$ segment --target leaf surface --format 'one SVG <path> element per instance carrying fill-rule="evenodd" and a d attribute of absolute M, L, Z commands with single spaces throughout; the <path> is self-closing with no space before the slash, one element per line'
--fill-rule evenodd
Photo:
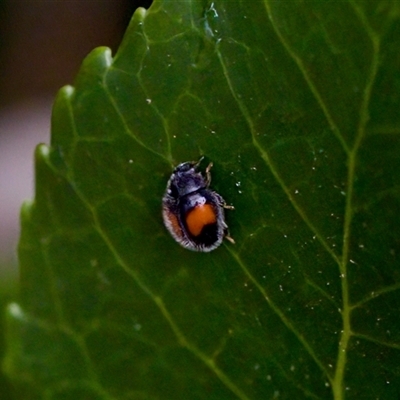
<path fill-rule="evenodd" d="M 400 100 L 400 8 L 398 2 L 208 1 L 157 0 L 148 11 L 137 10 L 115 58 L 106 47 L 94 50 L 84 61 L 74 85 L 60 90 L 54 105 L 51 146 L 40 145 L 36 152 L 36 192 L 34 201 L 23 206 L 20 248 L 21 300 L 8 308 L 8 350 L 3 367 L 28 399 L 216 399 L 306 398 L 323 399 L 398 398 L 400 391 L 400 325 L 398 321 L 399 300 Z M 177 163 L 198 159 L 201 154 L 214 163 L 212 187 L 236 208 L 227 212 L 227 221 L 237 245 L 226 243 L 212 253 L 194 253 L 181 248 L 166 232 L 160 215 L 161 201 L 171 170 Z"/>

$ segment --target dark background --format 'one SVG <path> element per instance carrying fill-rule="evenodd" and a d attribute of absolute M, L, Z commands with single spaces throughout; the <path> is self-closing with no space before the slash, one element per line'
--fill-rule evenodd
<path fill-rule="evenodd" d="M 16 249 L 19 233 L 19 211 L 21 203 L 26 199 L 31 199 L 33 195 L 33 154 L 35 146 L 40 142 L 49 143 L 50 133 L 49 129 L 52 103 L 58 89 L 67 84 L 72 84 L 84 57 L 94 48 L 100 46 L 109 46 L 114 55 L 135 9 L 140 6 L 148 9 L 152 0 L 120 0 L 40 1 L 0 0 L 0 304 L 1 308 L 0 329 L 0 360 L 4 353 L 4 308 L 7 303 L 18 298 L 18 275 Z M 0 400 L 15 400 L 15 394 L 6 377 L 0 371 Z"/>

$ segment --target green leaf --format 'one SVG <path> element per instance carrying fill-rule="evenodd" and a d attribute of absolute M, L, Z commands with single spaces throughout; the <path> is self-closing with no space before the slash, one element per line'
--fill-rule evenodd
<path fill-rule="evenodd" d="M 323 399 L 398 398 L 400 391 L 400 270 L 399 266 L 400 236 L 400 5 L 396 1 L 188 1 L 157 0 L 148 11 L 138 9 L 114 59 L 107 48 L 96 49 L 87 57 L 73 86 L 62 88 L 54 104 L 51 146 L 40 145 L 36 152 L 36 192 L 34 201 L 23 206 L 20 248 L 21 280 L 20 303 L 8 306 L 7 352 L 3 367 L 27 399 L 270 399 Z M 236 208 L 226 214 L 235 246 L 227 242 L 211 253 L 194 253 L 180 247 L 167 233 L 161 219 L 161 199 L 174 164 L 198 159 L 203 154 L 214 163 L 212 187 Z"/>

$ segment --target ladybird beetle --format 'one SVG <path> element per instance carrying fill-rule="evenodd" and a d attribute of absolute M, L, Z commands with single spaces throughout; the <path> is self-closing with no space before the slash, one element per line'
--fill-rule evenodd
<path fill-rule="evenodd" d="M 225 221 L 224 209 L 232 209 L 235 207 L 226 205 L 224 199 L 217 193 L 209 189 L 211 178 L 210 170 L 213 164 L 209 164 L 205 171 L 205 177 L 198 169 L 203 157 L 197 162 L 185 162 L 178 165 L 174 170 L 168 182 L 162 203 L 162 211 L 164 223 L 167 229 L 175 240 L 184 247 L 192 251 L 209 252 L 217 248 L 225 238 L 234 244 L 234 240 L 228 235 L 228 227 Z"/>

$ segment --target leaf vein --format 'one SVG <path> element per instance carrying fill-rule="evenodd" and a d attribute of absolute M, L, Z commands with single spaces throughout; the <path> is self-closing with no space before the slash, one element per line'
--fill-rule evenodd
<path fill-rule="evenodd" d="M 262 158 L 269 167 L 276 180 L 283 190 L 292 205 L 298 214 L 306 224 L 312 233 L 316 236 L 323 247 L 338 265 L 340 261 L 337 256 L 324 239 L 323 237 L 312 223 L 306 214 L 296 201 L 288 188 L 283 181 L 268 154 L 261 146 L 257 140 L 253 122 L 248 112 L 240 99 L 235 92 L 222 56 L 219 51 L 217 53 L 229 87 L 232 94 L 238 104 L 241 111 L 246 120 L 250 130 L 254 146 L 259 152 Z"/>
<path fill-rule="evenodd" d="M 287 52 L 294 61 L 298 67 L 310 89 L 311 93 L 312 93 L 324 114 L 327 121 L 332 131 L 340 143 L 342 147 L 347 154 L 349 153 L 349 148 L 344 138 L 334 120 L 329 110 L 316 86 L 314 84 L 303 62 L 299 56 L 292 50 L 289 44 L 285 39 L 278 28 L 274 20 L 269 2 L 269 0 L 264 0 L 265 7 L 272 26 L 277 36 L 286 50 Z"/>
<path fill-rule="evenodd" d="M 331 381 L 329 374 L 325 367 L 319 359 L 315 353 L 310 345 L 305 338 L 294 326 L 278 307 L 271 299 L 268 295 L 265 290 L 260 284 L 254 276 L 252 275 L 236 252 L 235 252 L 229 247 L 227 247 L 229 252 L 238 264 L 244 273 L 251 281 L 256 287 L 269 306 L 275 313 L 280 319 L 285 326 L 296 336 L 303 347 L 309 354 L 314 361 L 325 375 L 326 375 L 328 380 Z"/>

